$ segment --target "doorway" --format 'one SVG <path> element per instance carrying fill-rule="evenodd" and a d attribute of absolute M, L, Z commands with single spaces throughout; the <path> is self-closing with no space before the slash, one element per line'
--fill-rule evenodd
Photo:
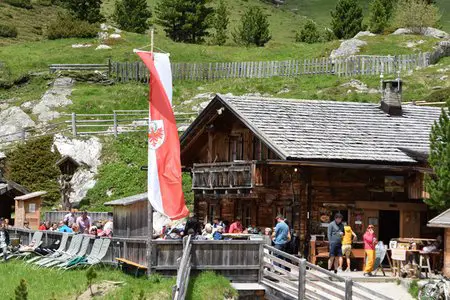
<path fill-rule="evenodd" d="M 392 210 L 379 210 L 379 235 L 378 239 L 384 243 L 385 245 L 389 245 L 389 241 L 393 238 L 397 238 L 400 237 L 400 211 Z"/>

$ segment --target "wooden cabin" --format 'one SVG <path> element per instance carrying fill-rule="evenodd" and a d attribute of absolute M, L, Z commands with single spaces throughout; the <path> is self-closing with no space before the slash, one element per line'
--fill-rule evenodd
<path fill-rule="evenodd" d="M 15 222 L 14 226 L 19 228 L 23 227 L 26 219 L 29 223 L 30 230 L 31 229 L 37 230 L 40 224 L 40 210 L 42 202 L 42 196 L 48 193 L 44 191 L 36 191 L 38 192 L 29 193 L 24 195 L 18 196 L 14 198 L 15 202 Z"/>
<path fill-rule="evenodd" d="M 11 225 L 14 225 L 15 211 L 15 202 L 14 198 L 22 195 L 30 193 L 26 188 L 14 182 L 3 179 L 0 173 L 0 217 L 3 218 L 9 219 Z"/>
<path fill-rule="evenodd" d="M 423 174 L 432 171 L 426 163 L 429 144 L 429 135 L 432 124 L 440 115 L 440 108 L 401 105 L 401 94 L 400 81 L 383 85 L 388 90 L 383 94 L 381 104 L 326 101 L 279 99 L 259 97 L 216 95 L 180 138 L 182 166 L 192 174 L 192 188 L 195 194 L 194 210 L 199 219 L 211 220 L 214 216 L 230 222 L 240 215 L 244 226 L 273 227 L 275 216 L 280 213 L 286 216 L 290 225 L 303 241 L 308 241 L 312 235 L 325 234 L 327 225 L 336 212 L 343 213 L 345 221 L 351 225 L 360 239 L 368 224 L 374 224 L 380 240 L 387 242 L 394 237 L 414 237 L 432 235 L 426 225 L 430 214 L 423 202 Z"/>
<path fill-rule="evenodd" d="M 443 248 L 444 252 L 443 268 L 442 271 L 445 276 L 450 276 L 450 209 L 449 209 L 432 219 L 428 222 L 428 226 L 434 228 L 444 229 L 444 233 L 443 238 L 444 244 Z"/>

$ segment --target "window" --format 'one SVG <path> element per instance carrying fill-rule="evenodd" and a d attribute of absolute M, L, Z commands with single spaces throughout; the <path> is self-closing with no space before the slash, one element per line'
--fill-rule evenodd
<path fill-rule="evenodd" d="M 253 140 L 253 159 L 258 160 L 262 160 L 262 143 L 258 138 L 254 137 Z"/>
<path fill-rule="evenodd" d="M 242 160 L 243 160 L 243 139 L 241 135 L 233 135 L 229 137 L 229 161 Z"/>

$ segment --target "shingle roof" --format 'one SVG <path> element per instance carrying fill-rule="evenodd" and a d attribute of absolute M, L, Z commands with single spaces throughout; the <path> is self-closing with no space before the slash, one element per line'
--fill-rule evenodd
<path fill-rule="evenodd" d="M 104 205 L 109 206 L 117 206 L 115 205 L 121 206 L 125 206 L 130 205 L 137 202 L 144 201 L 144 200 L 147 201 L 148 200 L 147 193 L 141 193 L 143 194 L 139 194 L 123 198 L 111 201 L 104 203 Z"/>
<path fill-rule="evenodd" d="M 449 209 L 429 221 L 427 225 L 430 227 L 439 227 L 450 228 L 450 209 Z"/>
<path fill-rule="evenodd" d="M 441 108 L 407 105 L 403 105 L 403 116 L 390 116 L 380 109 L 380 104 L 370 103 L 341 102 L 318 100 L 303 100 L 217 95 L 217 99 L 231 110 L 249 127 L 284 159 L 327 160 L 352 160 L 405 163 L 415 163 L 417 158 L 413 153 L 427 154 L 429 150 L 429 135 L 432 124 L 440 116 Z"/>

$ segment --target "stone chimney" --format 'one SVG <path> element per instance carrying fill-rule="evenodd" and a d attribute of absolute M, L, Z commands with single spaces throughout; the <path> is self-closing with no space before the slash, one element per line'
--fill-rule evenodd
<path fill-rule="evenodd" d="M 386 113 L 392 116 L 401 116 L 402 114 L 401 97 L 402 99 L 402 82 L 399 77 L 395 80 L 381 80 L 381 89 L 382 94 L 381 103 L 381 109 Z"/>

